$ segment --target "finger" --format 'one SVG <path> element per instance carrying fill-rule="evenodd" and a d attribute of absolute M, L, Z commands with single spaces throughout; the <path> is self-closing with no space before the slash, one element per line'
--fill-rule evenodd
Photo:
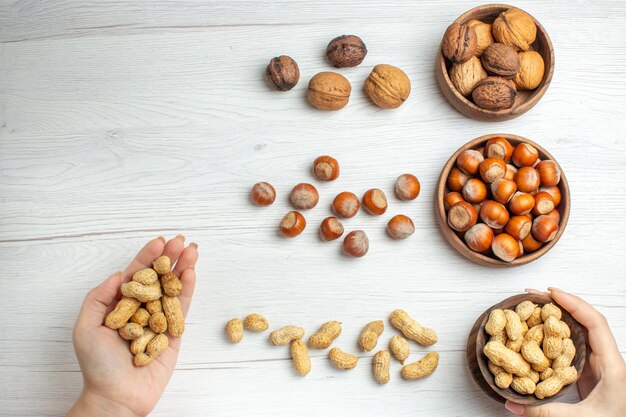
<path fill-rule="evenodd" d="M 179 234 L 175 237 L 167 242 L 164 247 L 162 255 L 166 256 L 170 259 L 172 266 L 176 262 L 183 251 L 185 238 L 184 236 Z"/>
<path fill-rule="evenodd" d="M 123 274 L 120 272 L 116 272 L 95 288 L 89 291 L 85 298 L 77 320 L 76 327 L 79 328 L 96 327 L 102 325 L 106 313 L 109 306 L 115 301 L 118 291 L 123 279 Z"/>
<path fill-rule="evenodd" d="M 550 403 L 538 406 L 526 406 L 507 400 L 505 404 L 506 409 L 518 416 L 529 417 L 574 417 L 582 415 L 579 407 L 576 405 L 560 403 Z"/>
<path fill-rule="evenodd" d="M 123 275 L 123 281 L 128 281 L 132 276 L 137 271 L 151 266 L 153 261 L 163 253 L 165 243 L 165 239 L 162 237 L 158 237 L 148 242 L 138 253 L 134 259 L 125 269 Z"/>
<path fill-rule="evenodd" d="M 182 285 L 182 290 L 179 296 L 184 317 L 186 318 L 190 307 L 193 294 L 195 288 L 196 278 L 195 270 L 190 268 L 183 271 L 180 277 Z M 177 352 L 180 348 L 181 340 L 180 338 L 174 338 L 170 337 L 170 347 Z"/>
<path fill-rule="evenodd" d="M 580 397 L 584 400 L 591 392 L 594 389 L 597 382 L 593 375 L 592 369 L 592 365 L 590 362 L 591 358 L 587 350 L 587 354 L 585 366 L 582 371 L 579 380 L 577 381 L 577 385 Z"/>
<path fill-rule="evenodd" d="M 198 244 L 191 242 L 182 252 L 174 268 L 174 272 L 178 277 L 185 270 L 190 268 L 194 270 L 198 257 Z"/>
<path fill-rule="evenodd" d="M 566 310 L 581 324 L 587 328 L 589 343 L 593 352 L 602 363 L 604 369 L 612 368 L 616 363 L 621 363 L 622 358 L 617 346 L 615 339 L 604 316 L 587 302 L 576 296 L 554 288 L 548 288 L 551 292 L 551 297 Z"/>

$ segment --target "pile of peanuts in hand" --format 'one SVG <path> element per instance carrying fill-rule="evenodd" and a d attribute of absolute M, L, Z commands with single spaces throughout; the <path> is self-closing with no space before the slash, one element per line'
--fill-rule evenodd
<path fill-rule="evenodd" d="M 540 307 L 530 301 L 524 301 L 516 306 L 515 311 L 496 309 L 491 312 L 485 327 L 485 332 L 491 336 L 483 351 L 489 360 L 488 367 L 494 378 L 495 385 L 502 389 L 510 388 L 521 394 L 534 395 L 539 399 L 555 396 L 563 387 L 577 381 L 577 369 L 571 364 L 576 354 L 576 349 L 572 340 L 569 326 L 562 319 L 562 311 L 552 303 Z"/>
<path fill-rule="evenodd" d="M 389 317 L 390 324 L 400 331 L 404 337 L 396 335 L 391 338 L 388 349 L 381 349 L 373 356 L 372 369 L 374 379 L 380 384 L 386 384 L 390 379 L 391 355 L 402 364 L 401 375 L 404 380 L 414 380 L 423 378 L 433 373 L 438 366 L 439 352 L 430 352 L 421 359 L 412 363 L 404 365 L 404 361 L 409 357 L 410 351 L 408 339 L 414 341 L 422 346 L 430 346 L 437 342 L 437 336 L 434 330 L 423 326 L 413 319 L 404 310 L 396 309 Z M 319 330 L 310 336 L 306 345 L 302 340 L 305 334 L 304 328 L 294 325 L 289 325 L 273 331 L 269 335 L 270 343 L 275 346 L 289 345 L 293 363 L 296 373 L 301 376 L 307 375 L 312 370 L 308 349 L 327 349 L 342 332 L 341 323 L 337 321 L 328 321 L 320 326 Z M 238 318 L 228 321 L 226 325 L 226 336 L 231 343 L 241 343 L 244 328 L 254 332 L 263 332 L 269 328 L 269 320 L 258 314 L 250 314 L 242 320 Z M 362 330 L 357 343 L 360 352 L 369 352 L 375 348 L 384 329 L 383 320 L 369 322 Z M 328 351 L 328 358 L 335 368 L 342 370 L 354 369 L 360 359 L 357 355 L 344 351 L 338 347 L 334 347 Z"/>
<path fill-rule="evenodd" d="M 153 268 L 142 269 L 134 274 L 131 281 L 121 285 L 122 297 L 113 310 L 106 316 L 105 325 L 110 328 L 116 330 L 123 339 L 130 341 L 130 350 L 134 357 L 134 366 L 144 366 L 149 364 L 169 346 L 169 339 L 165 334 L 166 330 L 173 337 L 180 337 L 184 331 L 184 320 L 180 301 L 178 297 L 182 290 L 182 284 L 178 276 L 171 271 L 171 260 L 166 256 L 162 256 L 153 261 Z"/>

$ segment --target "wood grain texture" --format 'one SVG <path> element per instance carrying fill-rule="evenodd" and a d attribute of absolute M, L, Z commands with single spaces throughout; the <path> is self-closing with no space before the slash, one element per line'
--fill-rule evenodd
<path fill-rule="evenodd" d="M 81 376 L 71 347 L 71 329 L 84 294 L 113 271 L 122 268 L 149 237 L 182 233 L 200 245 L 199 278 L 177 369 L 153 416 L 292 416 L 295 409 L 311 415 L 413 416 L 417 410 L 430 415 L 508 416 L 508 412 L 475 387 L 465 364 L 465 342 L 474 321 L 487 307 L 527 287 L 559 286 L 583 296 L 607 316 L 623 353 L 626 349 L 626 290 L 623 284 L 623 238 L 626 228 L 620 220 L 626 208 L 626 143 L 621 136 L 626 118 L 626 51 L 622 48 L 626 3 L 608 0 L 589 3 L 520 1 L 515 3 L 541 21 L 553 41 L 557 64 L 549 91 L 533 109 L 518 119 L 494 125 L 465 118 L 449 105 L 436 86 L 434 60 L 443 31 L 456 17 L 476 4 L 446 0 L 355 1 L 130 0 L 126 1 L 60 0 L 50 2 L 25 0 L 0 3 L 0 262 L 3 266 L 0 341 L 1 416 L 63 415 L 81 390 Z M 534 139 L 553 154 L 567 174 L 573 205 L 566 233 L 547 255 L 529 265 L 507 270 L 494 270 L 470 263 L 447 244 L 437 228 L 434 206 L 436 180 L 447 158 L 467 140 L 499 130 Z M 402 382 L 398 363 L 392 364 L 390 383 L 382 388 L 372 379 L 369 354 L 348 374 L 333 369 L 323 352 L 312 352 L 312 372 L 304 379 L 293 374 L 288 350 L 270 346 L 266 334 L 246 334 L 238 346 L 227 342 L 222 329 L 228 319 L 254 311 L 266 314 L 273 328 L 288 324 L 301 324 L 310 336 L 325 320 L 342 320 L 344 330 L 334 345 L 355 351 L 357 334 L 366 322 L 384 318 L 398 307 L 438 332 L 440 341 L 428 350 L 412 344 L 411 362 L 434 348 L 442 354 L 437 372 L 423 381 Z M 319 243 L 315 226 L 289 242 L 276 235 L 277 224 L 289 207 L 286 196 L 296 182 L 313 181 L 309 168 L 315 156 L 331 153 L 343 166 L 338 182 L 319 184 L 320 206 L 306 215 L 312 227 L 328 215 L 332 196 L 347 189 L 359 194 L 378 186 L 390 195 L 388 216 L 372 217 L 362 213 L 344 223 L 347 229 L 363 228 L 370 235 L 370 251 L 364 259 L 347 259 L 340 255 L 341 241 Z M 360 67 L 340 70 L 354 85 L 348 107 L 332 114 L 312 110 L 304 98 L 307 82 L 317 72 L 330 69 L 323 56 L 327 41 L 342 33 L 356 33 L 364 39 L 370 53 Z M 362 91 L 362 81 L 377 63 L 395 64 L 409 75 L 413 89 L 408 101 L 395 111 L 383 111 L 372 105 Z M 301 82 L 289 93 L 270 92 L 262 80 L 267 60 L 279 54 L 293 55 L 301 69 Z M 406 171 L 418 175 L 422 185 L 421 197 L 410 204 L 390 197 L 394 179 Z M 413 217 L 417 232 L 403 243 L 389 240 L 384 229 L 389 216 L 402 212 Z M 277 187 L 277 203 L 266 209 L 248 204 L 250 186 L 264 179 Z M 380 341 L 385 344 L 395 332 L 387 327 Z"/>

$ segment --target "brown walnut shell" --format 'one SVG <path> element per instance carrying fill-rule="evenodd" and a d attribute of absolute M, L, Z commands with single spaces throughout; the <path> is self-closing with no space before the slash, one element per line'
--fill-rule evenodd
<path fill-rule="evenodd" d="M 373 102 L 378 106 L 385 109 L 396 108 L 403 104 L 410 94 L 411 86 L 409 78 L 401 69 L 391 65 L 385 64 L 380 64 L 375 66 L 366 80 L 364 86 L 365 91 Z"/>
<path fill-rule="evenodd" d="M 492 26 L 490 23 L 486 23 L 476 19 L 474 19 L 467 22 L 467 25 L 475 30 L 477 37 L 477 45 L 475 53 L 475 56 L 479 56 L 482 55 L 486 48 L 493 43 L 494 43 L 494 39 L 492 33 Z"/>
<path fill-rule="evenodd" d="M 326 55 L 329 61 L 337 68 L 346 67 L 353 67 L 359 65 L 364 59 L 367 54 L 367 49 L 365 44 L 358 36 L 350 35 L 342 35 L 331 40 L 326 49 Z"/>
<path fill-rule="evenodd" d="M 266 69 L 266 79 L 271 86 L 280 91 L 287 91 L 293 88 L 298 83 L 300 75 L 297 63 L 289 56 L 282 55 L 282 56 L 272 58 Z"/>
<path fill-rule="evenodd" d="M 499 43 L 493 43 L 485 50 L 481 58 L 483 66 L 490 74 L 500 76 L 509 79 L 513 78 L 518 72 L 520 65 L 518 54 L 512 47 Z"/>
<path fill-rule="evenodd" d="M 519 9 L 515 8 L 510 8 L 499 15 L 493 23 L 493 34 L 497 42 L 510 46 L 519 51 L 527 51 L 536 38 L 537 28 L 531 16 Z"/>
<path fill-rule="evenodd" d="M 462 63 L 470 59 L 475 54 L 477 45 L 477 38 L 475 30 L 466 24 L 454 23 L 449 26 L 444 35 L 442 43 L 442 51 L 445 57 L 449 59 L 453 64 Z"/>
<path fill-rule="evenodd" d="M 351 86 L 348 80 L 340 74 L 333 72 L 322 72 L 315 75 L 310 81 L 308 86 L 307 97 L 310 103 L 319 110 L 337 110 L 342 108 L 348 103 L 351 90 Z"/>
<path fill-rule="evenodd" d="M 490 110 L 498 110 L 507 109 L 512 107 L 517 94 L 516 89 L 512 81 L 497 77 L 487 77 L 478 83 L 472 94 L 473 99 L 475 104 L 482 108 Z"/>
<path fill-rule="evenodd" d="M 449 71 L 450 80 L 456 89 L 464 96 L 469 96 L 480 81 L 488 76 L 487 73 L 483 67 L 479 58 L 474 56 L 469 60 L 460 64 L 454 64 Z"/>

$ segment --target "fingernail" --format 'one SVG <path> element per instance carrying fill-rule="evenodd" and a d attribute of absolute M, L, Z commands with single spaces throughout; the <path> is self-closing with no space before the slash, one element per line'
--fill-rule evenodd
<path fill-rule="evenodd" d="M 185 236 L 181 234 L 179 234 L 174 238 L 178 239 L 182 239 L 183 241 L 185 240 Z"/>
<path fill-rule="evenodd" d="M 165 237 L 161 236 L 157 236 L 159 237 L 157 239 L 161 240 L 165 245 L 166 241 Z"/>
<path fill-rule="evenodd" d="M 548 290 L 551 292 L 564 292 L 564 291 L 558 288 L 554 287 L 548 287 Z"/>
<path fill-rule="evenodd" d="M 198 244 L 194 242 L 193 242 L 188 245 L 192 247 L 194 247 L 197 251 L 198 247 Z"/>
<path fill-rule="evenodd" d="M 520 404 L 515 403 L 508 400 L 505 404 L 505 408 L 514 414 L 518 416 L 523 416 L 525 410 L 525 406 Z"/>
<path fill-rule="evenodd" d="M 526 287 L 525 292 L 529 294 L 534 294 L 549 295 L 549 292 L 544 292 L 539 290 L 528 288 L 527 289 Z"/>

